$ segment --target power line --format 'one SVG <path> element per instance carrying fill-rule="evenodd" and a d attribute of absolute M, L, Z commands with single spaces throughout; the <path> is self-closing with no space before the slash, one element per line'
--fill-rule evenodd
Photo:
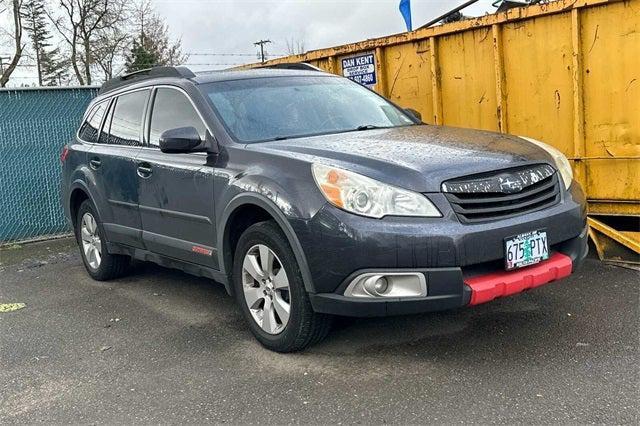
<path fill-rule="evenodd" d="M 184 54 L 191 56 L 220 56 L 241 57 L 255 57 L 255 53 L 216 53 L 196 52 L 187 52 Z M 277 56 L 287 56 L 287 53 L 273 53 L 270 55 Z"/>
<path fill-rule="evenodd" d="M 183 63 L 178 65 L 189 66 L 225 66 L 242 65 L 248 62 L 229 62 L 227 63 Z M 19 64 L 16 66 L 23 67 L 37 67 L 37 64 Z M 151 66 L 163 66 L 167 64 L 144 64 Z M 114 66 L 125 65 L 127 63 L 114 63 Z"/>
<path fill-rule="evenodd" d="M 211 56 L 232 57 L 255 57 L 255 53 L 226 53 L 204 52 L 185 52 L 186 55 L 193 56 Z M 287 53 L 271 53 L 272 56 L 287 56 Z M 11 55 L 7 53 L 0 53 L 0 56 L 6 57 Z"/>

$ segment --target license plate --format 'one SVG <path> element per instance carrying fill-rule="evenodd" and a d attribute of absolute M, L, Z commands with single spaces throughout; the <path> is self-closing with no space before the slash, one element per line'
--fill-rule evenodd
<path fill-rule="evenodd" d="M 549 254 L 547 236 L 546 232 L 541 230 L 537 230 L 505 239 L 505 269 L 510 270 L 535 264 L 541 261 L 549 258 Z"/>

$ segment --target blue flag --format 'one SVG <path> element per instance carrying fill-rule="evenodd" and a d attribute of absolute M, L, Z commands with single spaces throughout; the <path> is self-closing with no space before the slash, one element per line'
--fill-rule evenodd
<path fill-rule="evenodd" d="M 402 15 L 405 21 L 407 29 L 407 31 L 412 31 L 412 26 L 411 11 L 410 0 L 400 0 L 399 7 L 400 12 Z"/>

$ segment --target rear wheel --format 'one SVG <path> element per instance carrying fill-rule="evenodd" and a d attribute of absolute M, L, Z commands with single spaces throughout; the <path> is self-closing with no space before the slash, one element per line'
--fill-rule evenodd
<path fill-rule="evenodd" d="M 234 288 L 237 300 L 248 324 L 255 337 L 267 348 L 279 352 L 291 352 L 301 350 L 325 337 L 329 330 L 331 321 L 330 316 L 314 312 L 305 289 L 297 261 L 285 237 L 275 223 L 268 221 L 253 225 L 246 230 L 239 239 L 234 259 Z"/>
<path fill-rule="evenodd" d="M 88 200 L 84 200 L 77 212 L 76 229 L 76 236 L 80 249 L 83 262 L 87 271 L 94 279 L 102 281 L 112 279 L 124 275 L 130 263 L 130 259 L 128 256 L 109 254 L 106 248 L 106 241 L 104 237 L 104 231 L 96 213 L 93 204 Z"/>

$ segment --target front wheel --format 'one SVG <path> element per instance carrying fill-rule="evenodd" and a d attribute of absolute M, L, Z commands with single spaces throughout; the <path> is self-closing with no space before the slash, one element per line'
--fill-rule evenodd
<path fill-rule="evenodd" d="M 246 321 L 256 338 L 267 348 L 279 352 L 291 352 L 301 350 L 323 339 L 330 329 L 331 316 L 314 312 L 306 292 L 298 264 L 286 238 L 274 222 L 268 221 L 252 225 L 241 235 L 235 252 L 233 276 L 235 294 Z"/>

